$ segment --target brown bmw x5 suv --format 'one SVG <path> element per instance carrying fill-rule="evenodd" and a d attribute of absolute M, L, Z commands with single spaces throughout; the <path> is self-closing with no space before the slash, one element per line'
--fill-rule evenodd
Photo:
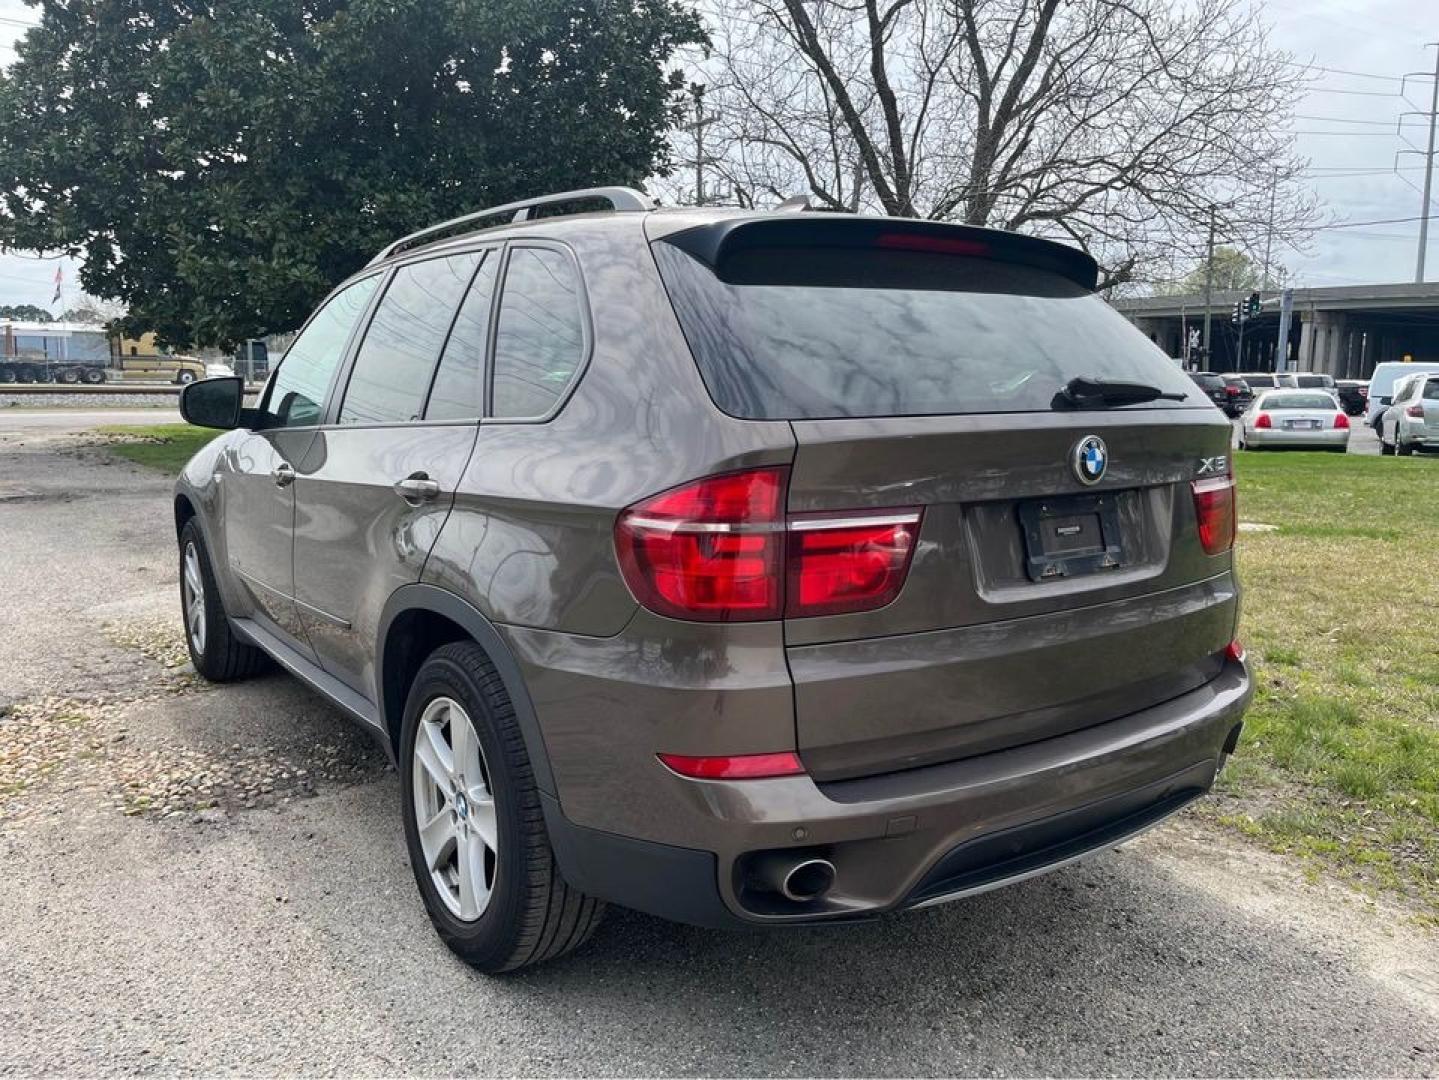
<path fill-rule="evenodd" d="M 1096 264 L 1082 252 L 1031 237 L 932 222 L 813 213 L 658 210 L 640 192 L 608 187 L 485 210 L 396 241 L 331 295 L 305 325 L 252 408 L 234 378 L 195 383 L 181 397 L 189 421 L 229 430 L 188 463 L 174 493 L 185 621 L 194 666 L 210 680 L 237 679 L 274 660 L 370 729 L 399 767 L 403 824 L 418 890 L 439 933 L 460 956 L 489 972 L 555 957 L 586 940 L 608 901 L 705 927 L 839 922 L 948 901 L 1048 870 L 1143 831 L 1206 791 L 1236 743 L 1251 687 L 1236 633 L 1235 506 L 1227 421 L 1176 366 L 1095 294 Z"/>

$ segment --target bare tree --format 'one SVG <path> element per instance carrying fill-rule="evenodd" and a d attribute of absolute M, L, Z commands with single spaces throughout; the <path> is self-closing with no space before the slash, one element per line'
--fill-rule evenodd
<path fill-rule="evenodd" d="M 1213 214 L 1220 239 L 1253 251 L 1270 235 L 1277 244 L 1299 245 L 1316 220 L 1316 206 L 1295 181 L 1307 162 L 1297 157 L 1284 127 L 1304 83 L 1305 70 L 1271 46 L 1260 13 L 1234 0 L 827 0 L 712 0 L 712 53 L 700 69 L 709 86 L 706 101 L 717 117 L 706 138 L 735 200 L 744 205 L 807 191 L 818 207 L 962 221 L 1067 238 L 1087 247 L 1105 267 L 1105 286 L 1159 277 L 1179 262 L 1190 262 Z"/>

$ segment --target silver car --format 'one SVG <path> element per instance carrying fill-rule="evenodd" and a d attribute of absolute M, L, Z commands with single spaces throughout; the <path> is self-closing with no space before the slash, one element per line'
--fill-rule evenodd
<path fill-rule="evenodd" d="M 1241 418 L 1240 449 L 1257 449 L 1278 447 L 1346 451 L 1350 434 L 1349 420 L 1332 394 L 1321 390 L 1276 389 L 1260 393 Z"/>
<path fill-rule="evenodd" d="M 1379 425 L 1382 454 L 1408 456 L 1418 449 L 1439 450 L 1439 375 L 1420 372 L 1396 383 L 1393 401 L 1381 415 Z"/>

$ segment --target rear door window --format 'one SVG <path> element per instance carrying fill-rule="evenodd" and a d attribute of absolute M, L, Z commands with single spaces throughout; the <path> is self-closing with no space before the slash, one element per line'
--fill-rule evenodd
<path fill-rule="evenodd" d="M 479 254 L 472 252 L 443 258 L 435 258 L 399 267 L 380 301 L 356 355 L 339 416 L 340 424 L 400 422 L 419 419 L 433 371 L 457 308 L 479 260 Z"/>
<path fill-rule="evenodd" d="M 427 407 L 426 418 L 432 420 L 477 419 L 483 415 L 485 364 L 498 255 L 488 251 L 470 285 L 444 348 Z"/>
<path fill-rule="evenodd" d="M 498 312 L 493 367 L 493 417 L 529 419 L 543 417 L 555 407 L 583 362 L 586 339 L 582 297 L 577 270 L 567 254 L 554 248 L 514 247 L 510 254 Z"/>
<path fill-rule="evenodd" d="M 866 248 L 756 248 L 739 251 L 724 262 L 719 275 L 675 245 L 662 241 L 653 246 L 677 314 L 711 396 L 723 411 L 742 418 L 779 419 L 1049 411 L 1057 392 L 1076 376 L 1147 383 L 1187 397 L 1186 402 L 1156 402 L 1142 408 L 1208 405 L 1205 396 L 1173 361 L 1097 295 L 1052 271 L 971 256 Z"/>

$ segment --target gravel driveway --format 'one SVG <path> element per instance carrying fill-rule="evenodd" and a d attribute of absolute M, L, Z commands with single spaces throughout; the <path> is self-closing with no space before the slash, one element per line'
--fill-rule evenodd
<path fill-rule="evenodd" d="M 8 432 L 0 422 L 0 844 L 0 1072 L 132 1073 L 845 1074 L 1439 1074 L 1439 950 L 1433 933 L 1338 886 L 1308 884 L 1289 864 L 1180 819 L 1140 841 L 1065 871 L 969 901 L 850 928 L 760 933 L 697 931 L 614 909 L 589 946 L 561 962 L 506 979 L 485 979 L 454 961 L 430 932 L 404 858 L 396 778 L 367 739 L 295 682 L 277 675 L 221 690 L 198 685 L 182 656 L 167 482 L 52 432 Z"/>

